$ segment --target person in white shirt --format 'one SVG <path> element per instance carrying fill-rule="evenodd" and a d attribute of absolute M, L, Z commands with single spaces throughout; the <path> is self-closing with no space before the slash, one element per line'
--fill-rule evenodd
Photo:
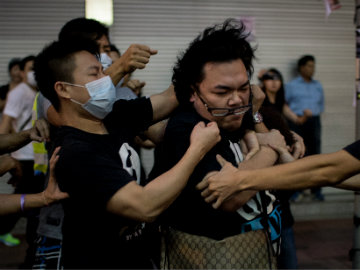
<path fill-rule="evenodd" d="M 20 71 L 22 78 L 22 82 L 11 91 L 8 95 L 0 125 L 0 134 L 7 134 L 15 132 L 20 132 L 32 128 L 32 124 L 31 120 L 33 103 L 37 92 L 36 82 L 34 77 L 33 68 L 34 56 L 30 55 L 22 59 L 20 63 Z M 33 168 L 34 162 L 34 154 L 31 142 L 10 155 L 21 164 L 22 177 L 14 177 L 10 179 L 10 183 L 15 186 L 15 194 L 40 193 L 44 187 L 44 177 L 35 177 Z M 26 213 L 27 221 L 26 239 L 29 245 L 25 262 L 24 267 L 30 268 L 32 250 L 38 219 L 38 209 Z M 18 214 L 10 216 L 4 216 L 0 221 L 0 240 L 6 244 L 10 231 L 12 230 L 19 218 Z M 20 241 L 13 241 L 17 245 Z"/>

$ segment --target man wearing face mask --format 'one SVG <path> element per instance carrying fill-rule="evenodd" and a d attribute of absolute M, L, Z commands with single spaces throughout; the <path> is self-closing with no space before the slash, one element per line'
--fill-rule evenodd
<path fill-rule="evenodd" d="M 7 101 L 3 112 L 3 116 L 0 125 L 0 134 L 7 134 L 13 132 L 20 132 L 24 130 L 32 128 L 31 118 L 32 114 L 32 107 L 37 91 L 36 83 L 33 70 L 33 64 L 35 57 L 31 55 L 22 59 L 20 63 L 21 76 L 23 81 L 9 93 Z M 10 180 L 15 187 L 15 193 L 19 194 L 26 193 L 37 193 L 43 191 L 44 179 L 35 177 L 33 168 L 34 160 L 34 155 L 31 143 L 30 143 L 11 154 L 13 158 L 20 162 L 22 170 L 22 177 Z M 32 248 L 38 222 L 38 209 L 27 214 L 27 226 L 26 235 L 29 246 L 26 257 L 24 267 L 29 268 L 32 262 Z M 13 216 L 9 217 L 5 216 L 0 222 L 2 228 L 0 234 L 8 233 L 14 226 L 20 216 Z M 5 235 L 4 242 L 10 237 Z"/>
<path fill-rule="evenodd" d="M 130 101 L 120 100 L 115 102 L 114 87 L 109 76 L 103 74 L 101 65 L 96 58 L 97 46 L 88 41 L 72 41 L 53 42 L 37 56 L 35 63 L 36 77 L 41 91 L 52 103 L 61 116 L 64 124 L 59 128 L 55 144 L 61 146 L 55 172 L 60 188 L 69 191 L 70 199 L 63 202 L 65 213 L 63 231 L 64 240 L 62 248 L 64 267 L 72 269 L 85 268 L 110 268 L 115 269 L 136 267 L 138 261 L 129 259 L 129 252 L 123 244 L 124 230 L 136 221 L 150 221 L 170 204 L 185 184 L 189 175 L 195 166 L 220 138 L 216 123 L 209 123 L 206 127 L 203 122 L 196 126 L 192 135 L 189 150 L 182 161 L 156 180 L 144 187 L 137 184 L 132 173 L 128 171 L 128 160 L 123 160 L 118 151 L 128 150 L 128 139 L 152 123 L 163 119 L 174 107 L 175 103 L 159 94 Z M 136 251 L 132 257 L 136 258 Z M 109 113 L 110 106 L 113 110 Z"/>
<path fill-rule="evenodd" d="M 72 41 L 76 39 L 83 38 L 97 42 L 100 54 L 100 61 L 105 73 L 111 77 L 112 81 L 116 87 L 116 99 L 133 99 L 138 97 L 128 88 L 120 88 L 123 76 L 137 68 L 143 68 L 147 62 L 152 53 L 147 46 L 139 45 L 131 45 L 128 50 L 123 53 L 122 58 L 113 63 L 107 54 L 110 50 L 109 36 L 108 29 L 103 25 L 97 21 L 91 19 L 77 18 L 66 23 L 62 28 L 58 36 L 60 41 Z M 63 209 L 61 204 L 57 203 L 45 208 L 40 209 L 40 221 L 37 232 L 38 236 L 37 241 L 37 245 L 33 269 L 39 269 L 58 268 L 60 265 L 60 255 L 62 240 Z M 58 114 L 49 101 L 40 93 L 37 99 L 36 114 L 39 118 L 45 117 L 52 125 L 51 131 L 56 130 L 55 126 L 59 126 L 63 124 Z M 133 148 L 129 145 L 121 150 L 119 154 L 122 160 L 128 160 L 126 168 L 140 183 L 141 168 L 140 167 L 140 158 Z M 102 106 L 97 106 L 97 101 L 95 95 L 85 104 L 78 104 L 99 117 L 111 109 L 112 105 L 111 103 L 107 105 L 105 111 L 100 111 Z M 96 234 L 102 234 L 102 232 L 93 232 Z M 52 131 L 50 137 L 55 133 Z M 109 85 L 109 80 L 105 82 Z M 48 145 L 47 149 L 52 149 Z M 74 99 L 75 103 L 79 101 Z M 133 60 L 130 64 L 129 60 Z M 141 268 L 145 268 L 142 264 Z"/>

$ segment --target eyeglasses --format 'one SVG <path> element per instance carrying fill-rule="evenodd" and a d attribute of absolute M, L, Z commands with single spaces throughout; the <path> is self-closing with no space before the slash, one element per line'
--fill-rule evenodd
<path fill-rule="evenodd" d="M 245 105 L 233 108 L 213 108 L 209 107 L 207 103 L 201 98 L 199 91 L 196 91 L 199 98 L 206 108 L 209 113 L 213 116 L 218 117 L 223 117 L 229 115 L 241 115 L 246 113 L 252 106 L 251 104 L 247 105 Z"/>

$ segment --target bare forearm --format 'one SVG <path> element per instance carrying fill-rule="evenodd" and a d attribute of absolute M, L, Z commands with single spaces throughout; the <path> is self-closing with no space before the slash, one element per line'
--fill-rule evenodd
<path fill-rule="evenodd" d="M 29 130 L 25 130 L 18 133 L 6 134 L 0 134 L 0 154 L 9 153 L 14 151 L 22 147 L 27 144 L 31 141 L 30 136 L 30 132 Z"/>
<path fill-rule="evenodd" d="M 269 130 L 263 122 L 259 123 L 254 125 L 255 129 L 256 132 L 260 133 L 264 133 L 269 132 Z"/>
<path fill-rule="evenodd" d="M 135 183 L 130 183 L 118 191 L 109 202 L 107 206 L 108 211 L 134 219 L 144 221 L 151 221 L 159 215 L 163 211 L 174 201 L 186 184 L 188 179 L 199 162 L 205 154 L 204 150 L 189 146 L 189 148 L 183 157 L 173 168 L 156 178 L 144 187 L 137 186 Z"/>
<path fill-rule="evenodd" d="M 0 194 L 0 215 L 4 215 L 9 214 L 16 213 L 21 211 L 20 201 L 21 195 L 19 194 Z M 29 194 L 25 196 L 24 201 L 24 210 L 41 207 L 45 206 L 44 200 L 41 192 L 36 194 Z"/>
<path fill-rule="evenodd" d="M 167 122 L 166 120 L 162 121 L 161 121 L 149 127 L 147 131 L 145 131 L 145 134 L 153 143 L 158 144 L 163 141 L 163 139 Z"/>
<path fill-rule="evenodd" d="M 154 217 L 158 215 L 170 205 L 181 192 L 195 168 L 205 154 L 200 151 L 195 149 L 189 149 L 185 154 L 181 160 L 172 169 L 161 175 L 155 179 L 151 182 L 144 188 L 146 193 L 150 194 L 149 203 L 153 209 Z"/>
<path fill-rule="evenodd" d="M 236 193 L 227 200 L 225 201 L 221 204 L 221 208 L 222 210 L 232 212 L 237 210 L 247 203 L 257 192 L 257 191 L 250 190 L 246 190 L 244 191 L 240 191 Z"/>
<path fill-rule="evenodd" d="M 351 178 L 345 180 L 339 184 L 335 185 L 334 187 L 342 189 L 351 190 L 360 191 L 360 175 L 356 175 L 352 177 L 349 177 Z"/>
<path fill-rule="evenodd" d="M 335 185 L 351 176 L 360 172 L 360 162 L 342 149 L 341 151 L 334 153 L 310 156 L 294 162 L 256 171 L 250 171 L 243 175 L 244 179 L 243 184 L 243 188 L 260 190 L 273 189 L 301 189 L 327 185 Z"/>
<path fill-rule="evenodd" d="M 105 74 L 110 76 L 112 80 L 114 85 L 116 86 L 120 81 L 127 73 L 124 72 L 124 69 L 121 61 L 117 60 L 119 61 L 116 61 L 108 68 L 104 71 Z"/>
<path fill-rule="evenodd" d="M 153 111 L 153 122 L 157 122 L 164 119 L 168 117 L 171 112 L 178 106 L 178 102 L 175 94 L 173 86 L 170 86 L 168 89 L 163 92 L 159 94 L 153 95 L 150 98 L 152 103 Z"/>
<path fill-rule="evenodd" d="M 283 113 L 285 117 L 289 120 L 294 123 L 297 123 L 298 117 L 290 108 L 286 103 L 283 107 Z"/>
<path fill-rule="evenodd" d="M 1 176 L 7 172 L 8 172 L 16 167 L 16 161 L 9 155 L 2 155 L 4 156 L 0 156 L 0 176 Z"/>
<path fill-rule="evenodd" d="M 239 164 L 238 169 L 240 170 L 258 169 L 267 167 L 271 166 L 276 162 L 277 158 L 277 154 L 273 150 L 268 147 L 264 147 L 262 146 L 260 150 L 249 160 L 243 162 Z M 222 209 L 229 211 L 234 211 L 238 209 L 248 202 L 258 191 L 248 190 L 246 191 L 240 191 L 235 194 L 230 198 L 222 204 Z"/>
<path fill-rule="evenodd" d="M 259 151 L 249 160 L 247 160 L 239 164 L 238 167 L 241 170 L 258 169 L 268 167 L 274 165 L 277 160 L 278 156 L 278 155 L 275 151 L 270 148 L 265 146 L 261 146 Z"/>

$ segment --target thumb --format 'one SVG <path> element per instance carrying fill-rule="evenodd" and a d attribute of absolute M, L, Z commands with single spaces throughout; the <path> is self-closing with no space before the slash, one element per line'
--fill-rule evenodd
<path fill-rule="evenodd" d="M 285 152 L 287 152 L 285 151 L 287 150 L 282 147 L 277 145 L 269 144 L 268 145 L 268 146 L 278 153 L 281 154 Z"/>
<path fill-rule="evenodd" d="M 217 154 L 216 157 L 217 160 L 219 164 L 223 167 L 224 167 L 224 166 L 227 162 L 221 155 Z"/>
<path fill-rule="evenodd" d="M 150 49 L 150 54 L 152 55 L 156 55 L 158 52 L 158 50 L 152 49 Z"/>
<path fill-rule="evenodd" d="M 46 140 L 40 136 L 36 134 L 33 134 L 31 137 L 32 140 L 39 142 L 42 142 Z"/>

